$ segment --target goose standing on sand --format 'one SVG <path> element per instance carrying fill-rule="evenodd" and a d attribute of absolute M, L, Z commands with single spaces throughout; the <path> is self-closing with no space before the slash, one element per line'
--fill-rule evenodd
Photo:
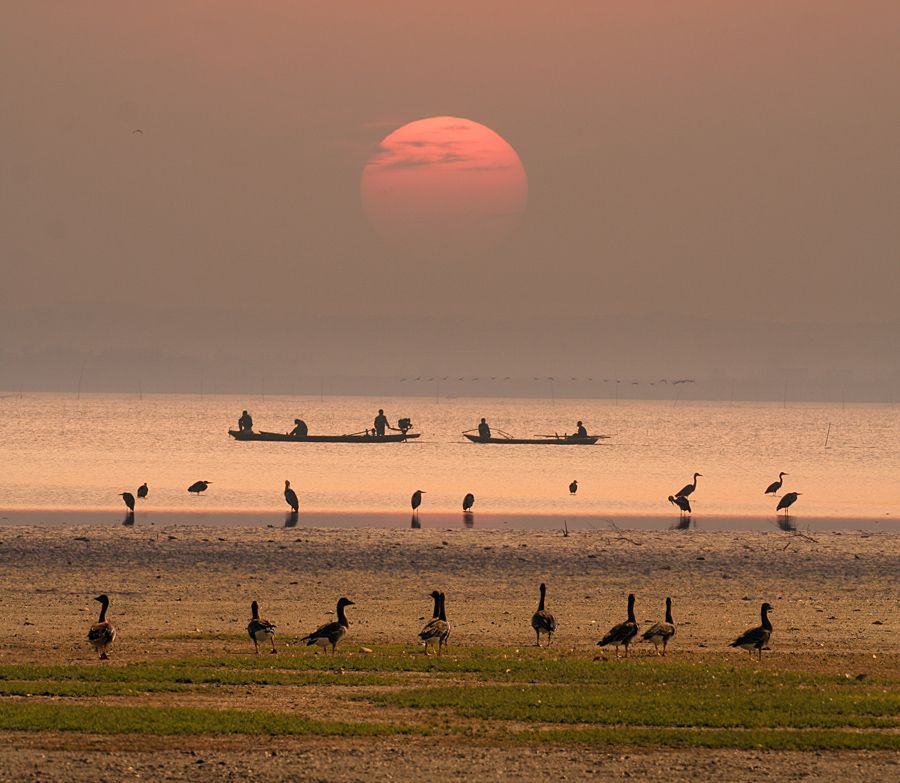
<path fill-rule="evenodd" d="M 468 493 L 464 496 L 462 507 L 464 512 L 469 513 L 473 506 L 475 501 L 475 497 L 473 493 Z"/>
<path fill-rule="evenodd" d="M 785 517 L 789 516 L 789 507 L 793 505 L 802 493 L 796 492 L 789 492 L 782 497 L 776 507 L 776 513 L 783 509 L 785 512 Z"/>
<path fill-rule="evenodd" d="M 443 609 L 443 594 L 436 591 L 432 591 L 431 596 L 434 600 L 434 607 L 432 619 L 425 625 L 419 635 L 420 640 L 424 643 L 424 651 L 427 656 L 429 653 L 429 645 L 433 646 L 438 644 L 438 654 L 441 654 L 443 645 L 449 635 L 449 625 L 446 620 L 446 615 L 443 611 L 443 620 L 441 616 Z"/>
<path fill-rule="evenodd" d="M 761 660 L 762 651 L 769 641 L 773 629 L 768 617 L 768 612 L 773 610 L 770 604 L 766 602 L 761 605 L 761 625 L 750 629 L 746 631 L 728 646 L 739 647 L 747 650 L 752 658 L 753 649 L 758 650 L 759 660 Z"/>
<path fill-rule="evenodd" d="M 313 632 L 303 637 L 298 641 L 306 641 L 307 647 L 316 644 L 327 650 L 327 646 L 331 644 L 333 656 L 337 643 L 348 633 L 349 624 L 344 611 L 347 606 L 354 605 L 354 602 L 345 597 L 341 597 L 337 604 L 337 620 L 323 625 L 318 628 Z"/>
<path fill-rule="evenodd" d="M 629 594 L 628 599 L 628 619 L 610 629 L 607 633 L 596 645 L 603 647 L 611 644 L 616 647 L 616 656 L 618 657 L 619 653 L 618 649 L 620 645 L 625 647 L 625 657 L 628 657 L 628 648 L 631 642 L 639 631 L 639 627 L 636 621 L 634 613 L 634 608 L 635 598 L 634 594 Z"/>
<path fill-rule="evenodd" d="M 531 625 L 537 635 L 536 646 L 541 647 L 540 638 L 542 633 L 546 634 L 548 638 L 548 647 L 551 643 L 553 634 L 556 630 L 556 621 L 554 616 L 550 612 L 545 609 L 546 585 L 542 582 L 539 589 L 540 591 L 540 598 L 537 610 L 533 615 L 531 621 Z"/>
<path fill-rule="evenodd" d="M 251 604 L 251 608 L 252 618 L 247 627 L 248 633 L 255 646 L 255 651 L 258 656 L 259 652 L 258 646 L 260 641 L 270 640 L 272 645 L 271 655 L 277 653 L 274 640 L 276 626 L 272 623 L 259 617 L 259 610 L 257 601 L 254 600 Z"/>
<path fill-rule="evenodd" d="M 418 509 L 422 502 L 422 495 L 425 494 L 425 491 L 418 489 L 412 494 L 411 499 L 411 507 L 414 515 L 417 520 L 418 518 Z"/>
<path fill-rule="evenodd" d="M 199 494 L 207 490 L 209 485 L 213 482 L 206 480 L 198 481 L 194 483 L 186 490 L 190 493 L 196 493 L 199 497 Z"/>
<path fill-rule="evenodd" d="M 677 506 L 680 510 L 680 516 L 683 517 L 691 514 L 691 507 L 688 498 L 681 496 L 671 496 L 667 497 L 669 502 Z"/>
<path fill-rule="evenodd" d="M 771 483 L 765 490 L 764 494 L 770 494 L 777 495 L 781 488 L 783 484 L 783 477 L 789 474 L 780 471 L 778 480 Z"/>
<path fill-rule="evenodd" d="M 97 623 L 93 624 L 88 631 L 88 639 L 91 644 L 98 653 L 101 660 L 108 660 L 107 650 L 114 642 L 117 634 L 117 630 L 106 618 L 107 613 L 110 601 L 106 594 L 101 594 L 93 599 L 101 603 L 101 609 Z"/>
<path fill-rule="evenodd" d="M 148 495 L 149 489 L 147 484 L 145 481 L 137 490 L 137 499 L 145 499 Z"/>
<path fill-rule="evenodd" d="M 666 604 L 665 621 L 656 623 L 645 632 L 642 637 L 646 641 L 653 642 L 657 655 L 660 655 L 659 649 L 659 645 L 662 644 L 662 655 L 666 656 L 666 649 L 668 641 L 674 636 L 676 631 L 671 612 L 671 608 L 672 602 L 670 597 L 666 597 Z"/>
<path fill-rule="evenodd" d="M 697 473 L 693 474 L 693 479 L 692 483 L 685 485 L 680 491 L 675 494 L 676 498 L 682 497 L 686 498 L 692 494 L 696 490 L 698 477 L 702 477 L 702 474 Z"/>
<path fill-rule="evenodd" d="M 294 513 L 297 513 L 299 509 L 299 502 L 297 494 L 290 486 L 290 480 L 285 480 L 284 498 Z"/>
<path fill-rule="evenodd" d="M 134 511 L 135 507 L 135 498 L 133 494 L 129 492 L 122 492 L 124 493 L 119 493 L 129 511 Z"/>
<path fill-rule="evenodd" d="M 573 480 L 569 485 L 569 488 L 570 494 L 574 495 L 577 493 L 578 485 L 577 480 Z"/>

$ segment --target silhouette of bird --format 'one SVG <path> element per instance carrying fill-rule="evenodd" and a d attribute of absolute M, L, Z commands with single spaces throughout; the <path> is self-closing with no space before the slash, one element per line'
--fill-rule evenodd
<path fill-rule="evenodd" d="M 345 607 L 354 605 L 354 602 L 343 596 L 337 603 L 337 620 L 323 625 L 318 628 L 313 632 L 303 637 L 298 641 L 306 641 L 308 647 L 316 643 L 324 649 L 330 644 L 332 648 L 332 654 L 335 654 L 336 645 L 347 633 L 349 629 L 349 623 L 345 614 Z"/>
<path fill-rule="evenodd" d="M 577 491 L 578 487 L 578 485 L 577 480 L 573 480 L 569 485 L 569 488 L 570 494 L 575 495 Z"/>
<path fill-rule="evenodd" d="M 259 655 L 258 643 L 261 641 L 270 640 L 272 645 L 271 655 L 277 653 L 274 640 L 276 626 L 272 623 L 264 619 L 260 619 L 259 614 L 258 603 L 254 600 L 251 604 L 251 608 L 252 618 L 247 627 L 248 633 L 250 637 L 254 642 L 256 655 Z"/>
<path fill-rule="evenodd" d="M 436 616 L 429 621 L 420 633 L 419 636 L 425 645 L 425 653 L 428 654 L 428 648 L 429 644 L 434 645 L 436 641 L 438 645 L 438 655 L 442 654 L 443 647 L 446 643 L 450 633 L 450 627 L 446 618 L 445 603 L 445 594 L 442 592 L 437 594 L 435 601 L 435 608 Z M 436 594 L 432 592 L 432 598 Z"/>
<path fill-rule="evenodd" d="M 143 135 L 144 131 L 142 129 L 138 128 L 133 130 L 132 131 L 132 135 L 139 134 L 139 135 Z"/>
<path fill-rule="evenodd" d="M 129 511 L 134 511 L 135 505 L 135 498 L 133 494 L 129 492 L 122 492 L 124 493 L 119 493 L 123 500 Z"/>
<path fill-rule="evenodd" d="M 117 633 L 116 629 L 106 618 L 107 613 L 110 601 L 106 594 L 102 594 L 93 599 L 101 603 L 101 609 L 97 623 L 93 624 L 88 631 L 88 640 L 99 654 L 100 659 L 104 660 L 108 659 L 107 649 L 112 645 L 116 637 Z"/>
<path fill-rule="evenodd" d="M 776 495 L 781 488 L 783 484 L 783 477 L 789 474 L 781 472 L 777 481 L 772 482 L 765 490 L 764 494 L 772 494 Z"/>
<path fill-rule="evenodd" d="M 426 492 L 422 490 L 416 490 L 411 497 L 411 507 L 417 519 L 418 515 L 418 509 L 422 502 L 422 496 Z"/>
<path fill-rule="evenodd" d="M 187 490 L 189 493 L 193 493 L 200 494 L 208 489 L 208 485 L 213 482 L 205 480 L 203 481 L 198 481 L 192 484 Z"/>
<path fill-rule="evenodd" d="M 770 639 L 773 628 L 768 618 L 768 612 L 773 610 L 770 604 L 766 602 L 761 605 L 761 625 L 750 629 L 746 631 L 728 646 L 739 647 L 747 650 L 751 656 L 754 649 L 758 651 L 760 661 L 762 650 L 766 645 Z"/>
<path fill-rule="evenodd" d="M 540 639 L 541 633 L 547 634 L 548 640 L 548 647 L 551 643 L 552 639 L 552 635 L 556 630 L 556 621 L 554 616 L 550 612 L 545 609 L 546 585 L 542 582 L 539 589 L 540 591 L 540 598 L 538 607 L 532 617 L 531 624 L 536 633 L 537 638 L 536 645 L 540 647 Z"/>
<path fill-rule="evenodd" d="M 472 508 L 474 504 L 475 500 L 475 496 L 471 493 L 467 493 L 463 500 L 462 507 L 464 512 L 469 512 Z"/>
<path fill-rule="evenodd" d="M 628 648 L 631 642 L 639 631 L 639 627 L 636 621 L 634 613 L 634 608 L 635 598 L 634 594 L 629 594 L 628 599 L 628 616 L 627 620 L 611 628 L 607 633 L 596 645 L 603 647 L 611 644 L 616 647 L 616 655 L 618 658 L 619 653 L 618 649 L 620 645 L 625 647 L 625 657 L 628 657 Z"/>
<path fill-rule="evenodd" d="M 666 604 L 665 621 L 656 623 L 652 626 L 643 634 L 642 638 L 653 643 L 656 650 L 657 655 L 659 655 L 659 644 L 662 644 L 662 655 L 666 656 L 666 649 L 668 641 L 675 635 L 675 627 L 671 612 L 671 608 L 672 602 L 670 597 L 666 597 Z"/>
<path fill-rule="evenodd" d="M 143 499 L 147 497 L 149 490 L 148 485 L 145 481 L 137 490 L 137 499 Z"/>
<path fill-rule="evenodd" d="M 776 513 L 781 510 L 784 509 L 786 517 L 789 513 L 788 508 L 793 505 L 802 493 L 798 492 L 788 492 L 779 501 L 776 508 Z"/>
<path fill-rule="evenodd" d="M 290 480 L 285 480 L 284 496 L 285 500 L 294 512 L 297 512 L 299 508 L 299 502 L 297 494 L 290 486 Z"/>
<path fill-rule="evenodd" d="M 680 515 L 682 516 L 691 514 L 691 507 L 688 498 L 683 496 L 670 496 L 668 498 L 669 502 L 677 506 L 680 510 Z"/>
<path fill-rule="evenodd" d="M 696 489 L 697 483 L 697 478 L 702 476 L 702 474 L 696 473 L 693 476 L 693 482 L 684 486 L 680 491 L 675 494 L 675 497 L 687 497 L 691 495 Z"/>

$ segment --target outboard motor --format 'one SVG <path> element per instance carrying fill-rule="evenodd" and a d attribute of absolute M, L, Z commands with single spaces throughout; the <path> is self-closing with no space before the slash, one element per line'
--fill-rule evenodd
<path fill-rule="evenodd" d="M 412 427 L 412 423 L 410 418 L 400 418 L 398 421 L 398 429 L 405 435 Z"/>

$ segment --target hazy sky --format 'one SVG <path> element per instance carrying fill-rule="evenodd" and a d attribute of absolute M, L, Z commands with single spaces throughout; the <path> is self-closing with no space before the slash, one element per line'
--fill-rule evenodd
<path fill-rule="evenodd" d="M 896 333 L 900 263 L 900 2 L 863 0 L 618 2 L 242 2 L 215 0 L 39 2 L 8 3 L 0 30 L 0 311 L 66 305 L 75 315 L 66 328 L 78 333 L 78 313 L 118 303 L 147 308 L 214 308 L 269 315 L 452 318 L 540 319 L 546 334 L 571 317 L 686 314 L 719 321 L 893 324 Z M 528 175 L 528 206 L 518 228 L 500 246 L 461 254 L 441 245 L 400 249 L 386 245 L 364 218 L 359 187 L 362 170 L 384 136 L 405 123 L 435 114 L 470 118 L 493 129 L 515 147 Z"/>

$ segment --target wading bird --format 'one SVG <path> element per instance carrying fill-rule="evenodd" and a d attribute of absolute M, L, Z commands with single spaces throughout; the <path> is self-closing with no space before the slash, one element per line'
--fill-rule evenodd
<path fill-rule="evenodd" d="M 783 484 L 783 477 L 789 474 L 781 472 L 777 481 L 772 482 L 765 490 L 764 494 L 770 494 L 777 495 L 781 488 Z"/>
<path fill-rule="evenodd" d="M 123 500 L 129 511 L 134 511 L 135 505 L 135 498 L 133 494 L 129 492 L 122 492 L 124 493 L 119 493 Z"/>
<path fill-rule="evenodd" d="M 475 500 L 475 496 L 471 493 L 467 493 L 463 500 L 462 507 L 464 512 L 470 512 L 474 504 Z"/>
<path fill-rule="evenodd" d="M 145 499 L 148 495 L 149 489 L 147 484 L 145 481 L 137 490 L 137 499 Z"/>
<path fill-rule="evenodd" d="M 629 594 L 628 599 L 628 616 L 627 620 L 611 628 L 607 633 L 596 645 L 603 647 L 611 644 L 616 647 L 616 656 L 620 655 L 618 649 L 620 645 L 625 647 L 625 657 L 628 657 L 628 648 L 631 642 L 639 631 L 639 627 L 636 621 L 634 613 L 634 608 L 635 598 L 634 594 Z"/>
<path fill-rule="evenodd" d="M 418 509 L 422 502 L 422 495 L 425 494 L 425 491 L 419 489 L 414 492 L 411 497 L 411 507 L 414 515 L 417 520 L 418 518 Z"/>
<path fill-rule="evenodd" d="M 779 501 L 776 508 L 776 513 L 783 509 L 785 512 L 785 517 L 787 517 L 789 513 L 789 507 L 793 505 L 802 493 L 796 492 L 788 492 Z"/>
<path fill-rule="evenodd" d="M 284 496 L 285 500 L 291 508 L 294 513 L 298 512 L 299 508 L 299 502 L 297 494 L 290 486 L 290 480 L 285 480 Z"/>
<path fill-rule="evenodd" d="M 769 641 L 773 629 L 768 617 L 768 612 L 773 610 L 770 604 L 766 602 L 761 605 L 761 625 L 750 629 L 746 631 L 733 642 L 729 645 L 732 647 L 739 647 L 747 650 L 752 657 L 753 649 L 758 650 L 759 659 L 761 660 L 761 654 L 763 649 Z"/>
<path fill-rule="evenodd" d="M 531 624 L 536 633 L 536 646 L 541 646 L 540 639 L 542 633 L 546 634 L 548 639 L 548 647 L 551 643 L 553 634 L 556 630 L 556 621 L 554 616 L 549 612 L 545 608 L 546 585 L 542 582 L 539 589 L 540 591 L 540 597 L 538 607 L 531 620 Z"/>
<path fill-rule="evenodd" d="M 578 487 L 578 485 L 577 480 L 574 480 L 570 483 L 569 488 L 570 494 L 575 495 L 577 491 Z"/>
<path fill-rule="evenodd" d="M 671 608 L 672 602 L 670 597 L 666 597 L 666 604 L 665 621 L 656 623 L 652 626 L 643 634 L 642 638 L 653 643 L 656 650 L 657 655 L 660 655 L 659 649 L 659 645 L 662 644 L 662 655 L 666 656 L 666 649 L 668 641 L 675 635 L 675 627 L 671 612 Z"/>
<path fill-rule="evenodd" d="M 670 496 L 667 497 L 669 502 L 677 506 L 680 510 L 680 516 L 683 517 L 691 514 L 691 507 L 688 498 L 681 496 Z"/>
<path fill-rule="evenodd" d="M 190 486 L 187 491 L 190 493 L 195 493 L 198 495 L 208 489 L 208 485 L 212 483 L 211 481 L 197 481 Z"/>
<path fill-rule="evenodd" d="M 313 632 L 303 637 L 298 641 L 305 641 L 308 646 L 316 644 L 326 650 L 329 643 L 332 648 L 332 654 L 335 654 L 336 644 L 348 633 L 349 624 L 344 611 L 347 606 L 354 605 L 354 602 L 343 596 L 337 603 L 337 620 L 323 625 L 318 628 Z"/>
<path fill-rule="evenodd" d="M 107 649 L 112 645 L 116 637 L 117 633 L 116 629 L 106 618 L 107 613 L 110 601 L 106 594 L 102 594 L 93 599 L 101 603 L 101 609 L 97 623 L 93 624 L 88 631 L 88 639 L 91 644 L 98 653 L 101 660 L 108 659 Z"/>
<path fill-rule="evenodd" d="M 693 479 L 692 483 L 686 485 L 678 492 L 675 495 L 676 498 L 681 497 L 687 497 L 691 495 L 696 489 L 697 485 L 697 478 L 702 476 L 702 474 L 696 473 L 693 475 Z"/>
<path fill-rule="evenodd" d="M 258 656 L 259 652 L 258 646 L 260 641 L 271 640 L 272 647 L 271 654 L 276 654 L 277 652 L 274 640 L 276 626 L 272 623 L 259 617 L 259 610 L 257 601 L 254 600 L 251 604 L 251 608 L 252 618 L 247 627 L 248 633 L 255 646 L 255 651 Z"/>

